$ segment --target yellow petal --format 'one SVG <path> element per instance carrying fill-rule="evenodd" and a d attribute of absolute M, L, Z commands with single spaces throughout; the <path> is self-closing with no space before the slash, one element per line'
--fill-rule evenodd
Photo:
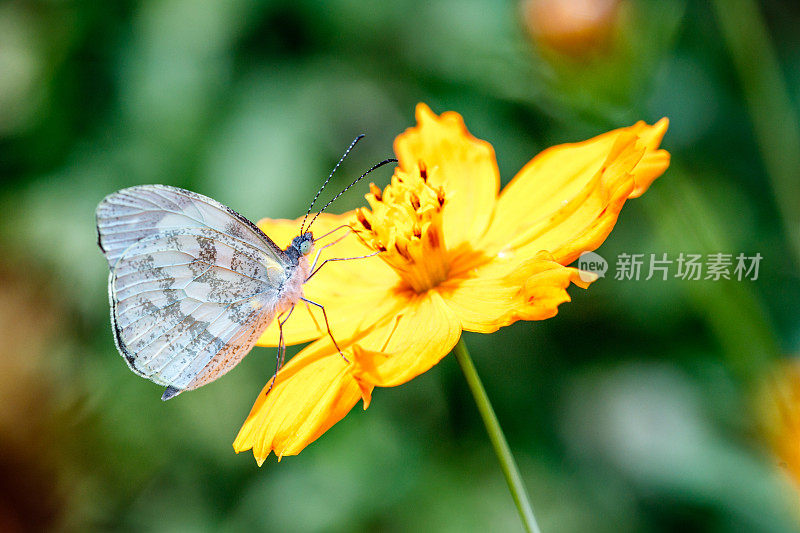
<path fill-rule="evenodd" d="M 654 126 L 648 126 L 643 123 L 611 132 L 582 143 L 557 146 L 544 151 L 527 164 L 503 191 L 498 202 L 494 220 L 480 247 L 490 251 L 530 248 L 524 252 L 531 255 L 540 250 L 549 250 L 559 263 L 568 264 L 576 259 L 583 251 L 595 249 L 602 243 L 615 224 L 623 204 L 630 197 L 641 194 L 668 166 L 669 156 L 664 150 L 655 150 L 668 125 L 665 118 Z"/>
<path fill-rule="evenodd" d="M 438 289 L 448 305 L 457 315 L 464 330 L 483 333 L 490 333 L 519 320 L 539 320 L 555 316 L 558 305 L 571 300 L 565 289 L 572 283 L 585 288 L 596 277 L 591 274 L 581 272 L 576 269 L 562 266 L 546 253 L 539 253 L 533 258 L 517 252 L 505 252 L 492 260 L 472 268 L 463 268 Z"/>
<path fill-rule="evenodd" d="M 670 154 L 665 150 L 659 148 L 661 141 L 666 133 L 669 123 L 666 116 L 650 127 L 641 120 L 628 130 L 639 137 L 639 141 L 645 146 L 646 152 L 634 170 L 635 188 L 628 198 L 636 198 L 642 195 L 647 190 L 654 180 L 660 176 L 668 168 L 670 161 Z"/>
<path fill-rule="evenodd" d="M 432 187 L 442 187 L 445 193 L 443 216 L 445 239 L 448 249 L 454 249 L 466 242 L 473 242 L 484 233 L 491 219 L 499 186 L 499 174 L 493 149 L 490 144 L 474 137 L 468 132 L 461 116 L 454 112 L 447 112 L 437 117 L 425 104 L 419 103 L 416 109 L 417 126 L 408 129 L 396 138 L 394 148 L 401 169 L 408 173 L 418 172 L 420 162 L 428 169 Z"/>
<path fill-rule="evenodd" d="M 323 338 L 298 354 L 281 370 L 271 391 L 267 394 L 269 383 L 263 388 L 232 445 L 237 453 L 251 449 L 260 466 L 272 451 L 280 458 L 287 455 L 295 455 L 347 414 L 360 398 L 364 398 L 367 404 L 371 390 L 368 384 L 359 384 L 353 377 L 348 366 L 332 346 L 328 338 Z"/>
<path fill-rule="evenodd" d="M 393 270 L 377 257 L 329 262 L 305 284 L 304 291 L 306 298 L 325 306 L 331 328 L 335 336 L 349 337 L 355 329 L 381 317 L 394 302 L 387 300 L 387 294 L 400 280 Z M 323 315 L 318 307 L 300 302 L 283 328 L 287 346 L 315 339 L 327 334 Z M 301 220 L 282 220 L 262 219 L 257 225 L 283 249 L 298 235 Z M 354 234 L 350 234 L 338 243 L 323 250 L 318 265 L 326 258 L 361 256 L 373 253 Z M 316 238 L 353 220 L 354 211 L 340 215 L 322 214 L 317 218 L 312 229 Z M 273 321 L 258 341 L 259 346 L 277 346 L 279 337 L 277 321 Z M 346 234 L 347 229 L 342 229 L 314 245 L 318 248 L 332 242 Z M 315 257 L 313 253 L 309 255 L 310 262 Z"/>
<path fill-rule="evenodd" d="M 460 337 L 461 329 L 459 320 L 435 290 L 411 297 L 403 311 L 388 317 L 346 352 L 353 362 L 353 374 L 361 381 L 376 386 L 390 387 L 402 384 L 425 372 L 441 360 L 455 345 Z"/>
<path fill-rule="evenodd" d="M 397 307 L 354 339 L 337 339 L 351 365 L 347 365 L 328 337 L 323 337 L 294 357 L 278 375 L 273 389 L 267 396 L 268 384 L 259 396 L 233 444 L 237 452 L 251 449 L 260 465 L 273 450 L 278 457 L 297 454 L 344 416 L 360 398 L 366 408 L 369 404 L 373 387 L 399 385 L 428 370 L 450 351 L 457 341 L 461 330 L 457 318 L 435 291 L 422 295 L 406 292 L 405 297 L 395 296 Z"/>

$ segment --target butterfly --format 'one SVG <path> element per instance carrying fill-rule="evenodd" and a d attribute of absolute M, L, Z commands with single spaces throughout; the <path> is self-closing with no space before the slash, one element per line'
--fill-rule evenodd
<path fill-rule="evenodd" d="M 308 260 L 317 243 L 310 228 L 317 216 L 332 202 L 371 171 L 395 159 L 388 159 L 375 165 L 338 194 L 303 228 L 315 201 L 332 176 L 333 171 L 314 198 L 298 234 L 283 250 L 252 222 L 232 209 L 206 196 L 168 185 L 144 185 L 123 189 L 106 196 L 96 208 L 98 243 L 109 265 L 109 297 L 112 329 L 116 346 L 133 372 L 165 387 L 161 400 L 166 400 L 215 380 L 231 370 L 249 352 L 268 325 L 278 316 L 280 327 L 300 300 L 321 308 L 329 334 L 333 340 L 324 307 L 304 297 L 303 286 L 327 261 L 352 258 L 326 259 L 318 268 L 319 250 L 313 262 Z M 335 166 L 334 171 L 362 136 L 358 136 Z M 280 331 L 278 370 L 283 359 Z"/>

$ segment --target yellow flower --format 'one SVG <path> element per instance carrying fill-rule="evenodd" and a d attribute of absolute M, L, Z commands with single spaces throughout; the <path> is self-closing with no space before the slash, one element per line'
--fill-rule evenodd
<path fill-rule="evenodd" d="M 361 398 L 366 409 L 374 386 L 397 386 L 430 369 L 455 346 L 463 330 L 488 333 L 519 320 L 539 320 L 555 316 L 558 305 L 570 299 L 565 289 L 572 283 L 585 287 L 577 269 L 566 267 L 584 251 L 596 249 L 610 232 L 626 199 L 641 195 L 669 164 L 669 153 L 657 148 L 667 128 L 666 118 L 651 127 L 642 122 L 580 143 L 552 147 L 533 158 L 498 196 L 500 179 L 492 145 L 469 135 L 461 116 L 451 111 L 438 116 L 422 103 L 416 108 L 417 125 L 397 137 L 394 147 L 399 163 L 390 184 L 382 191 L 373 185 L 366 196 L 371 208 L 319 217 L 313 230 L 318 236 L 342 224 L 349 224 L 360 238 L 349 237 L 330 249 L 333 256 L 346 257 L 381 252 L 373 258 L 338 262 L 324 268 L 305 285 L 306 297 L 325 305 L 334 336 L 350 363 L 346 363 L 326 334 L 321 316 L 300 304 L 284 329 L 288 345 L 318 339 L 293 358 L 279 373 L 272 392 L 260 394 L 233 445 L 237 452 L 251 449 L 260 465 L 273 450 L 278 457 L 297 454 L 345 415 Z M 258 225 L 281 245 L 296 235 L 299 221 L 264 219 Z M 277 327 L 273 324 L 261 338 L 260 345 L 277 345 Z"/>
<path fill-rule="evenodd" d="M 800 492 L 800 364 L 796 361 L 781 361 L 767 376 L 759 389 L 758 405 L 761 425 L 767 440 L 781 468 L 792 481 L 796 489 Z"/>

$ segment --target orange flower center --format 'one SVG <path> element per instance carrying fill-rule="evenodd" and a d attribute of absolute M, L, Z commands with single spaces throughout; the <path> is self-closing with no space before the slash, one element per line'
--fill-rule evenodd
<path fill-rule="evenodd" d="M 417 172 L 407 173 L 397 169 L 390 184 L 382 191 L 372 183 L 366 198 L 372 209 L 359 208 L 356 213 L 358 222 L 353 229 L 369 247 L 380 252 L 379 256 L 398 273 L 403 280 L 418 293 L 425 292 L 447 279 L 450 266 L 447 259 L 442 222 L 442 209 L 445 200 L 443 191 L 430 185 L 427 179 L 427 169 L 421 164 Z"/>

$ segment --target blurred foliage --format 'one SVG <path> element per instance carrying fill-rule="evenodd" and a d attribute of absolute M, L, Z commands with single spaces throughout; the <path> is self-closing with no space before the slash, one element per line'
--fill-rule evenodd
<path fill-rule="evenodd" d="M 762 438 L 753 395 L 774 360 L 797 353 L 800 341 L 798 265 L 787 244 L 799 228 L 782 224 L 779 205 L 800 209 L 800 198 L 775 198 L 765 161 L 781 159 L 755 135 L 751 119 L 759 111 L 720 30 L 718 12 L 707 2 L 538 0 L 545 15 L 530 16 L 531 1 L 503 4 L 481 0 L 422 2 L 153 0 L 148 2 L 72 2 L 11 0 L 0 4 L 0 368 L 0 529 L 358 531 L 515 531 L 520 524 L 466 386 L 452 357 L 405 386 L 376 391 L 369 411 L 355 410 L 302 454 L 257 468 L 250 454 L 234 456 L 230 444 L 260 388 L 273 373 L 274 351 L 258 348 L 224 380 L 165 404 L 156 386 L 131 374 L 116 352 L 109 329 L 105 263 L 96 246 L 93 209 L 105 193 L 140 183 L 167 183 L 207 194 L 252 218 L 299 216 L 343 149 L 358 132 L 368 134 L 328 188 L 334 192 L 371 164 L 390 155 L 393 137 L 413 123 L 413 105 L 422 100 L 438 112 L 457 110 L 475 135 L 494 144 L 504 183 L 537 152 L 551 144 L 574 141 L 640 120 L 672 119 L 665 143 L 674 165 L 641 200 L 630 202 L 600 254 L 611 259 L 620 253 L 759 252 L 765 258 L 755 282 L 617 281 L 611 276 L 580 292 L 551 321 L 515 324 L 493 335 L 465 337 L 525 478 L 544 531 L 789 531 L 799 526 L 798 497 Z M 756 5 L 765 19 L 793 115 L 783 119 L 796 125 L 800 80 L 800 6 L 773 0 Z M 564 9 L 607 8 L 588 30 L 542 25 Z M 356 191 L 336 202 L 338 212 L 362 204 Z"/>

